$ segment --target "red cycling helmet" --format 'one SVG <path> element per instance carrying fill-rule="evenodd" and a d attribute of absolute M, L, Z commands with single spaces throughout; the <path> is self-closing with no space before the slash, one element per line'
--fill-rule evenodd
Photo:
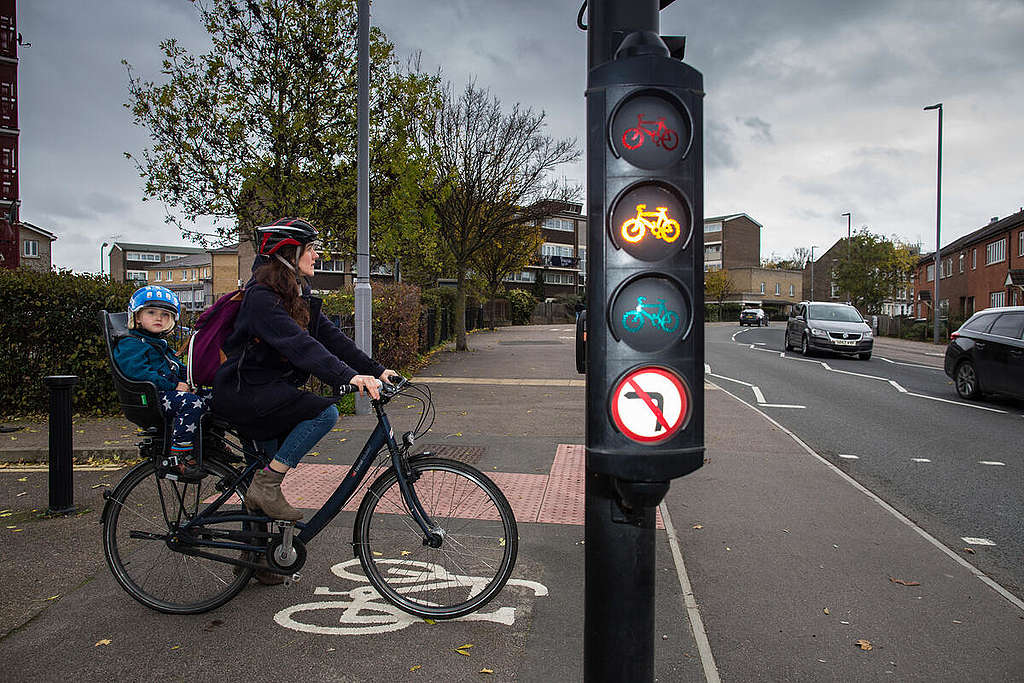
<path fill-rule="evenodd" d="M 281 218 L 274 223 L 256 228 L 258 246 L 257 253 L 264 256 L 271 256 L 282 247 L 292 245 L 301 248 L 317 239 L 318 234 L 316 229 L 303 218 Z"/>

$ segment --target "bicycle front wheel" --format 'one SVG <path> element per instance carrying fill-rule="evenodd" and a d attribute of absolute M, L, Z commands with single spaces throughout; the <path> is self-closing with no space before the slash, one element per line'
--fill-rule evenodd
<path fill-rule="evenodd" d="M 404 611 L 420 617 L 447 619 L 459 617 L 481 608 L 501 590 L 513 571 L 518 549 L 518 530 L 512 509 L 502 492 L 488 477 L 469 465 L 441 458 L 423 458 L 409 463 L 416 495 L 442 540 L 440 547 L 432 548 L 424 542 L 424 535 L 412 516 L 400 491 L 394 468 L 389 469 L 370 486 L 361 504 L 355 520 L 354 540 L 360 561 L 367 578 L 383 597 Z"/>
<path fill-rule="evenodd" d="M 219 607 L 240 592 L 250 580 L 253 570 L 207 558 L 189 555 L 172 549 L 175 526 L 183 525 L 207 505 L 209 500 L 220 493 L 215 486 L 222 481 L 233 481 L 236 475 L 230 467 L 217 461 L 206 459 L 201 467 L 208 475 L 199 482 L 187 484 L 158 477 L 153 462 L 145 462 L 129 472 L 113 491 L 107 503 L 103 534 L 104 553 L 109 567 L 120 585 L 135 599 L 151 609 L 170 614 L 197 614 Z M 249 523 L 237 522 L 203 525 L 207 532 L 203 537 L 225 541 L 230 532 L 249 529 Z M 238 557 L 238 550 L 204 547 L 202 551 L 224 556 Z M 226 503 L 219 512 L 239 512 L 240 506 Z"/>

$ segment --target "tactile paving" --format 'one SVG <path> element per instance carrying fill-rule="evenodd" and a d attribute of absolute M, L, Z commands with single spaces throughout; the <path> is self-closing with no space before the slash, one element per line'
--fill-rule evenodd
<path fill-rule="evenodd" d="M 569 444 L 560 444 L 557 448 L 538 515 L 537 521 L 543 523 L 583 525 L 584 521 L 584 469 L 585 449 L 583 445 Z"/>

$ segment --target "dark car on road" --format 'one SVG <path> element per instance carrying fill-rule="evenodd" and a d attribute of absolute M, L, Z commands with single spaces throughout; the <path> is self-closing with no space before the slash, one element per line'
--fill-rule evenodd
<path fill-rule="evenodd" d="M 756 308 L 749 308 L 741 311 L 739 320 L 740 326 L 752 325 L 761 326 L 769 326 L 768 314 L 762 309 Z"/>
<path fill-rule="evenodd" d="M 784 347 L 788 351 L 798 347 L 803 355 L 808 356 L 815 352 L 830 352 L 844 354 L 854 354 L 862 360 L 870 359 L 873 348 L 873 335 L 870 327 L 865 321 L 856 308 L 848 304 L 819 302 L 802 302 L 795 306 L 793 312 L 787 322 Z"/>
<path fill-rule="evenodd" d="M 951 335 L 951 340 L 946 350 L 944 368 L 947 375 L 953 379 L 957 393 L 964 399 L 977 399 L 984 393 L 998 393 L 1024 399 L 1024 306 L 989 308 L 975 314 Z"/>

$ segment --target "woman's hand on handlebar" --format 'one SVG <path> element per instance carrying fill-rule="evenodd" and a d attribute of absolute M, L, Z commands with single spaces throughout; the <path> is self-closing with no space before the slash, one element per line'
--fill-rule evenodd
<path fill-rule="evenodd" d="M 350 384 L 356 386 L 359 390 L 360 395 L 364 395 L 364 391 L 369 394 L 371 398 L 375 400 L 380 398 L 379 390 L 380 388 L 380 380 L 368 375 L 356 375 L 349 380 Z"/>
<path fill-rule="evenodd" d="M 385 369 L 378 378 L 386 383 L 393 383 L 397 380 L 401 380 L 401 376 L 395 371 L 391 369 Z"/>

